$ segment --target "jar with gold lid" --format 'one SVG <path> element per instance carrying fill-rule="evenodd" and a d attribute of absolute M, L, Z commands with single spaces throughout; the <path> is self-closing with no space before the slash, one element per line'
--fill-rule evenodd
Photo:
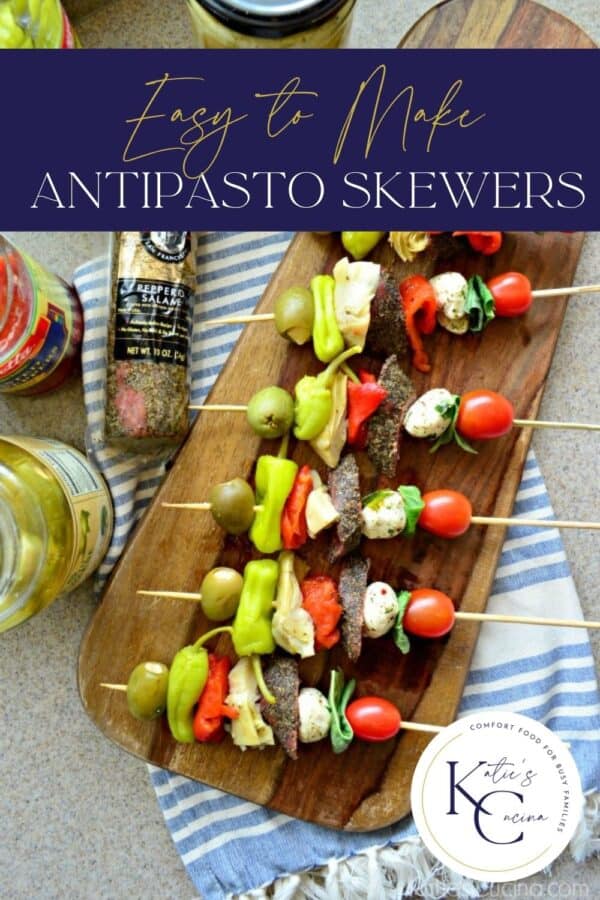
<path fill-rule="evenodd" d="M 348 36 L 355 0 L 186 0 L 199 45 L 206 48 L 245 49 L 336 48 L 342 46 Z"/>
<path fill-rule="evenodd" d="M 1 436 L 0 441 L 0 633 L 26 620 L 50 604 L 59 594 L 72 590 L 94 572 L 104 557 L 111 537 L 113 516 L 110 494 L 101 476 L 81 453 L 59 442 L 19 436 Z"/>

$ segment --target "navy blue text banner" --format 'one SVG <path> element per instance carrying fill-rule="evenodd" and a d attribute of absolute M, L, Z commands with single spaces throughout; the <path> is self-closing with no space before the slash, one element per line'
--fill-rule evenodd
<path fill-rule="evenodd" d="M 123 51 L 24 53 L 4 50 L 0 55 L 0 79 L 4 87 L 0 228 L 15 230 L 152 228 L 336 230 L 340 229 L 415 230 L 600 229 L 600 171 L 595 131 L 595 88 L 600 80 L 600 54 L 596 51 Z"/>

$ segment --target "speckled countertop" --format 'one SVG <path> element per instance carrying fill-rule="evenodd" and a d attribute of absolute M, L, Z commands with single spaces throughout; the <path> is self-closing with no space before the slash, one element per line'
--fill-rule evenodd
<path fill-rule="evenodd" d="M 0 637 L 0 714 L 0 823 L 0 897 L 7 900 L 103 898 L 110 900 L 190 900 L 197 895 L 168 836 L 143 763 L 128 755 L 102 737 L 83 712 L 77 692 L 75 667 L 81 636 L 96 604 L 88 583 L 24 626 Z M 541 418 L 599 421 L 597 367 L 600 324 L 597 296 L 571 299 L 545 392 Z M 86 46 L 188 46 L 191 42 L 184 0 L 119 0 L 99 6 L 97 0 L 65 0 Z M 599 441 L 593 434 L 537 433 L 533 441 L 557 515 L 562 518 L 598 518 Z M 51 436 L 81 447 L 84 427 L 80 384 L 75 381 L 50 397 L 0 400 L 0 431 Z M 358 0 L 352 45 L 394 47 L 402 34 L 431 4 L 426 2 L 401 3 L 397 0 Z M 68 280 L 75 265 L 102 251 L 107 240 L 102 234 L 16 234 L 15 240 Z M 600 861 L 576 867 L 567 857 L 556 862 L 551 882 L 538 875 L 501 896 L 600 896 Z M 600 581 L 598 537 L 590 532 L 564 532 L 563 538 L 586 616 L 598 618 L 597 586 Z M 554 0 L 546 5 L 569 15 L 600 43 L 597 0 Z M 600 271 L 600 234 L 588 234 L 575 283 L 597 282 Z M 596 643 L 596 662 L 600 669 L 600 646 Z"/>

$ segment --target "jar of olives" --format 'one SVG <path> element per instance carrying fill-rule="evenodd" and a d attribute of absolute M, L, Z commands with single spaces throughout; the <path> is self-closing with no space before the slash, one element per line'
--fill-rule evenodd
<path fill-rule="evenodd" d="M 59 442 L 13 436 L 0 438 L 0 633 L 26 620 L 47 606 L 61 593 L 74 589 L 98 567 L 107 549 L 112 530 L 113 517 L 110 496 L 103 480 L 81 453 Z"/>
<path fill-rule="evenodd" d="M 355 0 L 186 0 L 199 45 L 205 48 L 246 49 L 299 48 L 336 48 L 342 45 L 349 32 Z"/>

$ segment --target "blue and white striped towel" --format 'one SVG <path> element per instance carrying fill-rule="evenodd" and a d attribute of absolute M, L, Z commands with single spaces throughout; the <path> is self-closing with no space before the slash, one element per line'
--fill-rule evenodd
<path fill-rule="evenodd" d="M 427 886 L 427 896 L 442 897 L 453 887 L 462 896 L 477 896 L 477 887 L 442 868 L 421 845 L 410 817 L 385 830 L 363 834 L 347 834 L 309 825 L 160 769 L 149 767 L 156 794 L 175 845 L 195 886 L 205 900 L 252 892 L 252 896 L 265 896 L 264 887 L 276 881 L 275 896 L 292 900 L 293 895 L 329 900 L 336 897 L 398 897 Z M 586 792 L 600 790 L 600 709 L 594 662 L 585 631 L 485 624 L 481 630 L 459 713 L 464 714 L 489 708 L 508 709 L 539 719 L 569 742 Z M 222 314 L 252 311 L 289 242 L 289 233 L 273 233 L 215 233 L 199 237 L 197 260 L 200 297 L 195 309 L 192 357 L 192 395 L 194 403 L 202 403 L 239 335 L 240 326 L 202 327 L 202 321 Z M 109 553 L 98 575 L 101 584 L 118 558 L 132 526 L 149 501 L 164 472 L 164 463 L 132 457 L 103 447 L 100 440 L 104 379 L 105 324 L 108 280 L 107 260 L 98 260 L 81 267 L 74 278 L 84 306 L 86 328 L 83 353 L 84 394 L 88 421 L 87 445 L 89 452 L 108 480 L 116 506 L 116 527 Z M 581 610 L 558 531 L 513 526 L 508 531 L 487 610 L 494 612 L 581 618 Z M 530 452 L 513 513 L 549 519 L 553 514 L 540 470 Z M 577 843 L 579 856 L 600 848 L 585 826 Z M 588 803 L 588 819 L 597 821 L 596 802 Z"/>

